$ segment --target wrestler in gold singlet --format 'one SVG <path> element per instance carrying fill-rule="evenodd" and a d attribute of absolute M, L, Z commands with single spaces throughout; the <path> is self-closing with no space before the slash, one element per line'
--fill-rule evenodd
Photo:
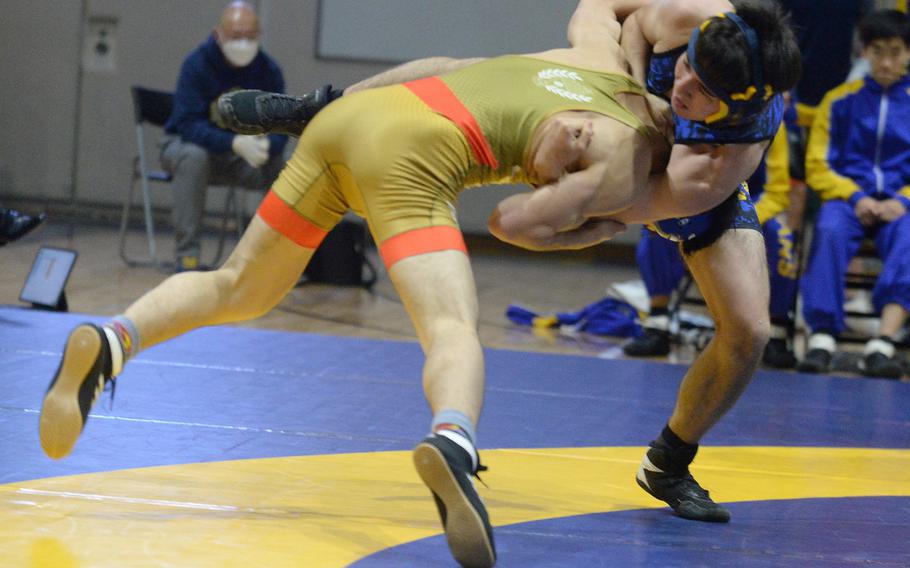
<path fill-rule="evenodd" d="M 484 61 L 445 75 L 358 93 L 340 99 L 314 119 L 259 212 L 267 223 L 301 245 L 314 247 L 349 208 L 367 220 L 387 266 L 405 257 L 436 250 L 465 249 L 453 210 L 461 189 L 484 184 L 511 183 L 538 184 L 527 167 L 529 143 L 542 120 L 561 111 L 591 111 L 614 118 L 648 138 L 661 136 L 654 127 L 645 124 L 619 101 L 623 93 L 644 96 L 644 89 L 629 76 L 593 71 L 522 56 L 505 56 Z M 288 207 L 292 207 L 301 218 L 289 219 Z"/>

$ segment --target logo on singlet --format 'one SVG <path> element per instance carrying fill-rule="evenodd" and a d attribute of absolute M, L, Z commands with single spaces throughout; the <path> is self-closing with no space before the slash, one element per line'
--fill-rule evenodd
<path fill-rule="evenodd" d="M 595 91 L 584 84 L 584 80 L 580 75 L 573 71 L 557 68 L 550 68 L 539 71 L 533 81 L 537 85 L 542 87 L 552 93 L 567 99 L 580 102 L 590 102 L 594 99 L 590 95 Z"/>

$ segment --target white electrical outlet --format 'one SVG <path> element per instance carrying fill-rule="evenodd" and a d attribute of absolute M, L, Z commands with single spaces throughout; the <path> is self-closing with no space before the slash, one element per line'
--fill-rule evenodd
<path fill-rule="evenodd" d="M 109 16 L 89 16 L 86 22 L 83 51 L 83 68 L 87 71 L 102 73 L 114 73 L 116 69 L 116 54 L 117 18 Z"/>

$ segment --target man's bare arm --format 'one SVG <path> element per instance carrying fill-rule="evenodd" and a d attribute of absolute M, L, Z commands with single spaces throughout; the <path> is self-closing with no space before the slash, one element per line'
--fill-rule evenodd
<path fill-rule="evenodd" d="M 613 8 L 614 1 L 608 0 L 580 0 L 578 6 L 570 19 L 567 31 L 567 37 L 571 48 L 594 49 L 608 48 L 618 42 L 621 28 Z"/>
<path fill-rule="evenodd" d="M 649 38 L 647 34 L 650 30 L 648 29 L 649 19 L 643 16 L 651 10 L 644 9 L 636 12 L 626 19 L 622 26 L 621 45 L 628 61 L 632 76 L 641 84 L 645 86 L 648 68 L 648 63 L 652 53 L 653 38 Z"/>
<path fill-rule="evenodd" d="M 604 163 L 564 176 L 553 183 L 545 185 L 533 191 L 513 195 L 500 202 L 494 210 L 488 222 L 488 226 L 492 234 L 505 242 L 532 250 L 550 250 L 587 247 L 604 241 L 625 229 L 622 224 L 599 217 L 594 219 L 588 213 L 596 197 L 605 172 Z"/>
<path fill-rule="evenodd" d="M 396 84 L 441 74 L 459 69 L 483 60 L 485 58 L 477 58 L 457 59 L 446 57 L 431 57 L 408 62 L 363 80 L 346 88 L 343 94 L 350 94 L 362 90 Z"/>
<path fill-rule="evenodd" d="M 705 212 L 717 206 L 732 194 L 740 183 L 750 177 L 760 163 L 766 145 L 757 143 L 719 146 L 700 145 L 696 146 L 677 145 L 673 147 L 666 172 L 650 176 L 646 187 L 633 206 L 613 217 L 625 223 L 645 223 L 664 219 L 690 216 Z"/>

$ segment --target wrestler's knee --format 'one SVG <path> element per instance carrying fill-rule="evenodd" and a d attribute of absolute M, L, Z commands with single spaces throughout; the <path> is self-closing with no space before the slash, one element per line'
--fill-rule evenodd
<path fill-rule="evenodd" d="M 280 301 L 283 295 L 277 296 L 270 291 L 269 286 L 257 286 L 255 276 L 245 272 L 235 264 L 227 264 L 221 268 L 210 273 L 213 279 L 212 285 L 219 295 L 223 306 L 233 320 L 245 320 L 254 319 L 266 314 Z"/>
<path fill-rule="evenodd" d="M 741 362 L 745 365 L 756 364 L 760 359 L 770 337 L 770 322 L 766 313 L 765 315 L 752 318 L 736 318 L 726 322 L 718 322 L 714 339 L 720 343 L 734 361 Z"/>
<path fill-rule="evenodd" d="M 467 317 L 442 316 L 431 319 L 426 327 L 431 349 L 444 348 L 458 344 L 462 345 L 479 343 L 479 336 L 476 322 Z"/>

